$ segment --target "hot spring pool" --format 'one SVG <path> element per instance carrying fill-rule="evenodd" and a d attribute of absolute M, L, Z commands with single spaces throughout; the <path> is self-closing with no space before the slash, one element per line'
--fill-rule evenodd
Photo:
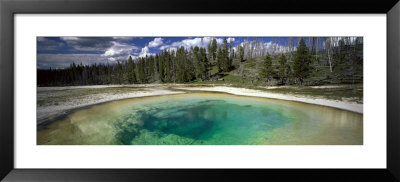
<path fill-rule="evenodd" d="M 332 144 L 345 145 L 363 145 L 363 115 L 333 108 L 302 103 L 262 98 L 238 96 L 218 93 L 189 93 L 184 94 L 128 99 L 93 106 L 75 111 L 61 119 L 38 129 L 37 134 L 37 144 L 42 145 L 133 145 L 271 145 L 315 144 L 328 145 Z"/>

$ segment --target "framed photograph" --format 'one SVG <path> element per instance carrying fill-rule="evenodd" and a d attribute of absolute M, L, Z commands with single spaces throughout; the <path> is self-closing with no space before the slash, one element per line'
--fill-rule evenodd
<path fill-rule="evenodd" d="M 379 2 L 351 1 L 334 1 L 330 7 L 319 1 L 241 2 L 218 1 L 186 2 L 174 1 L 124 1 L 114 2 L 110 0 L 88 1 L 0 1 L 1 16 L 0 113 L 1 168 L 0 179 L 7 181 L 67 181 L 148 181 L 161 180 L 184 181 L 188 179 L 217 181 L 228 177 L 253 180 L 267 176 L 275 181 L 298 180 L 302 181 L 343 180 L 398 181 L 400 177 L 398 140 L 399 134 L 398 94 L 399 62 L 399 19 L 400 4 L 396 1 Z"/>

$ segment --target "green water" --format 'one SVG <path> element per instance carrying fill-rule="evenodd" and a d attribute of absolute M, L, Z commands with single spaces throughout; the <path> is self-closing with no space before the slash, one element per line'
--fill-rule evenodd
<path fill-rule="evenodd" d="M 307 144 L 356 144 L 361 145 L 363 141 L 363 132 L 362 115 L 350 112 L 332 108 L 301 103 L 260 98 L 235 96 L 226 94 L 208 93 L 191 93 L 169 96 L 162 96 L 122 100 L 94 106 L 74 112 L 62 120 L 54 122 L 37 132 L 37 144 L 99 145 L 224 145 Z"/>

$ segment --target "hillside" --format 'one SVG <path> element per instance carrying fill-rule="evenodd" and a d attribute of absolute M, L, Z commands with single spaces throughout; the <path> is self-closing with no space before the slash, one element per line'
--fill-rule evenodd
<path fill-rule="evenodd" d="M 347 84 L 354 85 L 363 83 L 363 72 L 362 55 L 362 51 L 358 51 L 358 60 L 354 61 L 350 61 L 349 58 L 345 58 L 341 61 L 336 61 L 331 73 L 327 59 L 322 56 L 315 56 L 319 58 L 312 61 L 312 69 L 310 73 L 310 76 L 305 79 L 304 84 L 306 86 L 336 85 L 341 84 Z M 259 72 L 260 67 L 264 57 L 256 57 L 254 58 L 248 59 L 241 62 L 236 59 L 233 62 L 231 71 L 218 73 L 218 69 L 215 64 L 212 66 L 210 71 L 211 79 L 206 81 L 196 80 L 193 83 L 212 84 L 239 84 L 245 86 L 267 86 L 264 80 L 260 79 Z M 278 71 L 278 55 L 273 56 L 272 63 L 275 74 Z M 274 86 L 283 85 L 279 80 L 279 78 L 276 74 L 271 82 L 268 86 Z M 291 80 L 284 85 L 295 85 L 296 85 L 295 81 Z M 288 61 L 289 66 L 293 62 Z"/>

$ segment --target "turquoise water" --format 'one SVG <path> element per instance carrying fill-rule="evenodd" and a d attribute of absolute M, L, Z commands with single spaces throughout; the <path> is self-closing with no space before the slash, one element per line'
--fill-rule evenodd
<path fill-rule="evenodd" d="M 53 123 L 38 132 L 38 144 L 54 144 L 139 145 L 251 145 L 274 144 L 362 144 L 362 115 L 346 111 L 314 105 L 260 98 L 235 96 L 226 94 L 206 93 L 192 93 L 169 96 L 163 96 L 117 101 L 95 106 L 72 113 L 64 119 Z"/>

